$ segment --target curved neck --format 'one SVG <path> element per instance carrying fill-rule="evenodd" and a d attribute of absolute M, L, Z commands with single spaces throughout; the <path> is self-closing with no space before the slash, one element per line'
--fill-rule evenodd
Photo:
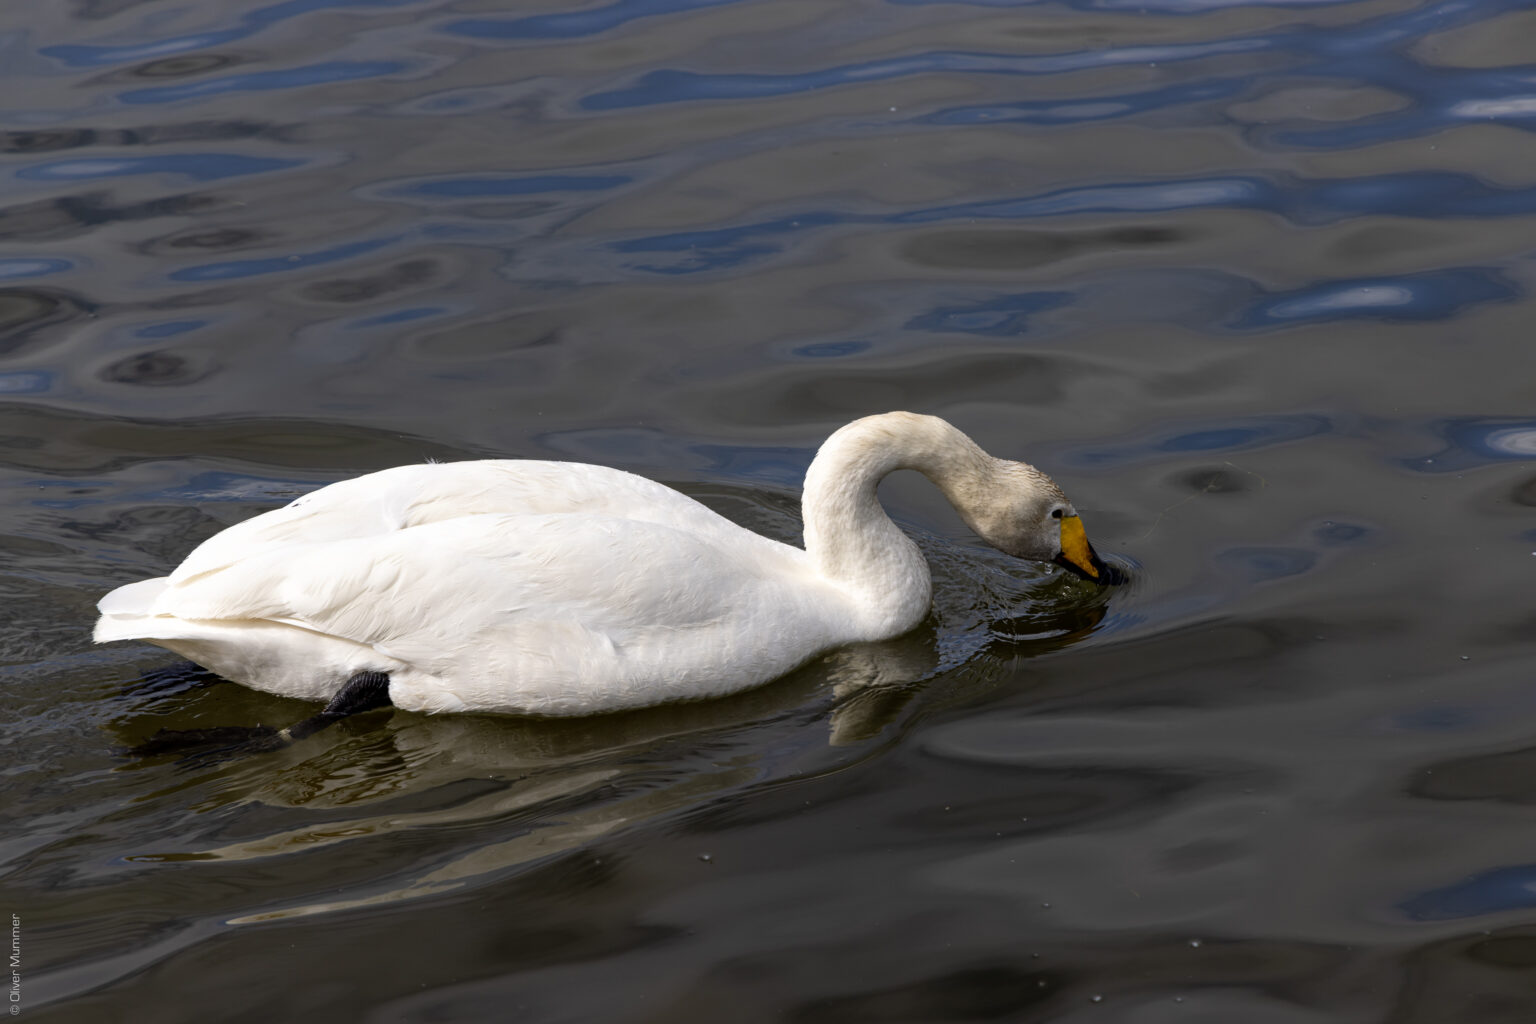
<path fill-rule="evenodd" d="M 914 542 L 889 518 L 877 499 L 879 480 L 899 469 L 917 469 L 936 484 L 963 515 L 985 489 L 995 461 L 957 429 L 940 419 L 908 413 L 892 413 L 856 420 L 832 434 L 818 452 L 806 474 L 802 506 L 806 550 L 821 575 L 853 593 L 862 607 L 869 609 L 885 637 L 913 628 L 927 612 L 931 598 L 931 579 L 927 563 Z"/>

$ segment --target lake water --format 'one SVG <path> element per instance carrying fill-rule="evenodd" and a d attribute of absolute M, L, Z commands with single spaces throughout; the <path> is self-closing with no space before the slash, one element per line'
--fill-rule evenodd
<path fill-rule="evenodd" d="M 1536 300 L 1536 10 L 1515 0 L 848 1 L 71 0 L 11 5 L 0 17 L 0 580 L 7 614 L 0 635 L 0 917 L 20 951 L 21 1017 L 43 1021 L 929 1021 L 1490 1024 L 1536 1020 Z M 94 601 L 114 585 L 167 571 L 202 537 L 326 482 L 399 463 L 493 456 L 599 461 L 673 483 L 756 530 L 797 540 L 800 477 L 820 440 L 849 418 L 896 407 L 945 415 L 996 454 L 1036 462 L 1073 496 L 1098 550 L 1134 567 L 1134 582 L 1109 593 L 991 552 L 921 478 L 890 480 L 886 504 L 931 555 L 938 589 L 932 618 L 900 641 L 834 655 L 738 698 L 572 722 L 371 713 L 276 753 L 188 762 L 123 753 L 158 728 L 294 721 L 315 708 L 228 685 L 139 676 L 174 659 L 148 645 L 91 646 Z"/>

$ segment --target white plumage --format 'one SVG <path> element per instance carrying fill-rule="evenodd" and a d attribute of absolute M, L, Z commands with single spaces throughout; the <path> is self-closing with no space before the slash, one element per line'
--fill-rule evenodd
<path fill-rule="evenodd" d="M 854 422 L 828 439 L 807 474 L 804 510 L 807 551 L 746 531 L 672 488 L 622 471 L 584 464 L 506 460 L 404 466 L 327 486 L 207 539 L 169 576 L 125 585 L 102 598 L 95 640 L 148 639 L 239 683 L 293 697 L 327 701 L 356 672 L 387 672 L 390 701 L 407 710 L 575 715 L 720 695 L 767 682 L 833 646 L 896 636 L 914 627 L 928 609 L 931 582 L 919 550 L 885 515 L 874 492 L 880 478 L 896 468 L 917 468 L 936 482 L 981 536 L 1012 554 L 1061 561 L 1078 574 L 1098 578 L 1104 564 L 1063 539 L 1076 515 L 1054 484 L 1029 467 L 992 458 L 944 420 L 895 412 Z"/>

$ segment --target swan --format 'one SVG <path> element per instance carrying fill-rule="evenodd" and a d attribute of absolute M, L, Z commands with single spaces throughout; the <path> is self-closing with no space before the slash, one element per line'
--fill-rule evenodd
<path fill-rule="evenodd" d="M 523 460 L 488 460 L 398 467 L 331 484 L 204 540 L 170 575 L 121 586 L 101 599 L 94 641 L 144 640 L 170 650 L 230 680 L 276 694 L 329 703 L 314 728 L 356 711 L 390 705 L 412 711 L 574 716 L 722 695 L 767 683 L 823 652 L 849 643 L 887 640 L 915 628 L 931 606 L 931 573 L 917 545 L 886 515 L 876 495 L 879 480 L 897 469 L 915 469 L 936 484 L 979 537 L 1011 556 L 1054 563 L 1091 582 L 1118 583 L 1124 576 L 1097 556 L 1071 503 L 1048 476 L 1027 464 L 991 457 L 957 428 L 937 417 L 894 411 L 847 423 L 824 442 L 806 473 L 803 496 L 804 549 L 749 532 L 672 488 L 624 471 L 588 464 Z"/>

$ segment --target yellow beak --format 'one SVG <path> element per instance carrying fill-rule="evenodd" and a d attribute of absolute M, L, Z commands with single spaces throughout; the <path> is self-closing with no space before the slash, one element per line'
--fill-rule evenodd
<path fill-rule="evenodd" d="M 1058 563 L 1086 579 L 1099 581 L 1104 565 L 1088 542 L 1080 517 L 1076 515 L 1063 517 L 1060 527 L 1060 538 L 1061 552 L 1056 559 Z"/>

